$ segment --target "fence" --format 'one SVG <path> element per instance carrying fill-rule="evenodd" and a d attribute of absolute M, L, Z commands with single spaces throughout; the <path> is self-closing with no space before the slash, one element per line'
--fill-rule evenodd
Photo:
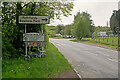
<path fill-rule="evenodd" d="M 118 46 L 118 37 L 116 36 L 111 37 L 113 36 L 105 36 L 103 37 L 94 37 L 93 40 L 99 43 L 108 44 L 106 45 Z"/>

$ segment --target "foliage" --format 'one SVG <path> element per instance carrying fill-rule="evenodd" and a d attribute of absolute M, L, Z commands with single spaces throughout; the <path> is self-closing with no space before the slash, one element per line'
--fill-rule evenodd
<path fill-rule="evenodd" d="M 48 15 L 50 16 L 50 20 L 53 20 L 55 18 L 60 19 L 60 15 L 66 16 L 70 15 L 70 11 L 72 11 L 73 5 L 73 3 L 69 2 L 65 4 L 62 2 L 3 2 L 2 5 L 0 5 L 2 8 L 2 14 L 1 12 L 2 17 L 2 21 L 3 35 L 3 54 L 4 52 L 3 56 L 9 55 L 9 57 L 15 56 L 12 54 L 15 52 L 17 56 L 15 57 L 19 57 L 19 54 L 24 53 L 23 49 L 24 50 L 22 38 L 24 36 L 22 36 L 24 32 L 24 26 L 26 25 L 22 24 L 19 24 L 18 19 L 19 15 Z M 41 25 L 27 24 L 26 26 L 28 27 L 29 25 L 29 28 L 27 28 L 27 32 L 41 32 Z M 44 32 L 47 38 L 47 34 L 45 27 L 44 28 Z M 45 39 L 48 40 L 46 37 Z M 12 49 L 7 49 L 10 48 Z M 45 42 L 47 42 L 46 40 Z"/>
<path fill-rule="evenodd" d="M 119 10 L 115 12 L 114 12 L 111 17 L 110 20 L 110 27 L 113 32 L 113 34 L 117 34 L 117 32 L 118 28 L 116 28 L 120 26 L 119 22 L 120 20 L 120 10 Z"/>
<path fill-rule="evenodd" d="M 3 73 L 2 71 L 3 76 L 2 74 L 3 77 L 1 78 L 53 78 L 57 75 L 64 71 L 72 69 L 71 65 L 68 62 L 64 57 L 58 50 L 59 49 L 55 48 L 55 46 L 50 43 L 48 43 L 47 46 L 47 56 L 44 58 L 38 59 L 40 58 L 33 58 L 29 60 L 31 61 L 27 61 L 23 60 L 23 58 L 22 57 L 13 59 L 3 59 L 2 64 L 3 64 L 2 67 Z"/>
<path fill-rule="evenodd" d="M 106 34 L 108 35 L 113 34 L 113 31 L 109 30 L 111 31 L 107 31 Z"/>
<path fill-rule="evenodd" d="M 67 35 L 71 35 L 71 25 L 66 25 L 65 27 L 64 34 Z"/>
<path fill-rule="evenodd" d="M 96 37 L 94 40 L 94 42 L 96 38 L 96 42 L 107 45 L 116 46 L 117 48 L 118 42 L 118 37 L 107 37 L 105 38 L 101 37 Z"/>
<path fill-rule="evenodd" d="M 46 29 L 47 27 L 48 35 L 51 37 L 55 37 L 56 35 L 56 26 L 47 26 Z"/>
<path fill-rule="evenodd" d="M 108 27 L 96 26 L 95 28 L 94 26 L 94 31 L 93 36 L 96 37 L 97 37 L 97 33 L 100 32 L 106 32 L 107 35 L 112 34 L 113 34 L 113 32 L 110 27 Z"/>
<path fill-rule="evenodd" d="M 61 30 L 60 33 L 62 35 L 64 35 L 64 30 Z"/>
<path fill-rule="evenodd" d="M 60 24 L 58 26 L 57 24 L 56 33 L 59 34 L 61 33 L 62 30 L 62 32 L 63 33 L 62 29 L 63 31 L 64 29 L 64 25 Z"/>
<path fill-rule="evenodd" d="M 46 27 L 47 27 L 45 24 L 44 28 L 45 40 L 45 50 L 47 47 L 48 42 L 49 44 L 49 40 L 48 31 Z"/>
<path fill-rule="evenodd" d="M 78 40 L 74 39 L 69 41 L 79 42 L 83 42 L 95 44 L 100 46 L 104 46 L 111 47 L 113 49 L 117 49 L 118 43 L 118 37 L 111 37 L 102 39 L 104 38 L 102 37 L 97 37 L 93 39 L 89 38 L 83 38 L 80 40 Z M 108 41 L 108 42 L 107 43 L 107 41 Z"/>
<path fill-rule="evenodd" d="M 16 43 L 17 44 L 15 40 L 16 40 L 17 36 L 16 38 L 17 33 L 17 29 L 18 31 L 17 26 L 10 24 L 12 25 L 5 24 L 3 25 L 2 26 L 2 48 L 3 58 L 11 57 L 15 57 L 20 55 L 16 53 L 21 49 L 18 50 L 18 51 L 13 47 L 17 46 L 13 43 Z"/>
<path fill-rule="evenodd" d="M 81 12 L 83 13 L 78 12 L 76 16 L 74 16 L 74 23 L 73 23 L 71 31 L 73 36 L 74 36 L 79 40 L 83 39 L 81 38 L 86 36 L 89 35 L 90 35 L 90 30 L 91 22 L 90 18 L 91 16 L 86 12 Z"/>

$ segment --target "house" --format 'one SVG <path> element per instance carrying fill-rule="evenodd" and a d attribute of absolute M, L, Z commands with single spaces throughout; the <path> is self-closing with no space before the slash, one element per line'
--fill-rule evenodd
<path fill-rule="evenodd" d="M 107 36 L 106 32 L 98 32 L 97 35 L 98 37 L 102 37 L 105 36 L 103 37 Z"/>

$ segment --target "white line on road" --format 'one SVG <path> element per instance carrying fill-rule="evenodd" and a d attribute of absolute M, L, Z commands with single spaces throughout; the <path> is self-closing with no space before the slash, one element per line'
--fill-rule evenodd
<path fill-rule="evenodd" d="M 118 61 L 113 59 L 108 58 L 108 60 L 115 62 L 119 63 L 118 62 Z"/>
<path fill-rule="evenodd" d="M 62 45 L 58 44 L 56 45 L 60 46 Z"/>
<path fill-rule="evenodd" d="M 88 51 L 85 51 L 92 54 L 96 56 L 99 55 Z"/>
<path fill-rule="evenodd" d="M 82 78 L 80 74 L 76 71 L 76 69 L 74 69 L 74 70 L 77 74 L 80 79 L 82 80 Z"/>
<path fill-rule="evenodd" d="M 67 44 L 60 44 L 64 46 Z"/>
<path fill-rule="evenodd" d="M 97 52 L 105 56 L 109 57 L 109 55 L 102 53 L 104 52 L 96 51 Z"/>

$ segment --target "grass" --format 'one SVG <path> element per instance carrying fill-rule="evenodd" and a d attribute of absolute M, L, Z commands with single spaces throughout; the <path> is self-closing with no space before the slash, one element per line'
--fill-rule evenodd
<path fill-rule="evenodd" d="M 70 64 L 68 62 L 64 57 L 53 44 L 49 43 L 47 47 L 46 57 L 44 58 L 33 58 L 29 60 L 31 61 L 26 61 L 22 59 L 24 58 L 14 59 L 9 59 L 11 60 L 7 59 L 3 60 L 2 74 L 3 78 L 53 78 L 57 75 L 64 71 L 69 70 L 73 69 L 72 68 Z"/>
<path fill-rule="evenodd" d="M 48 37 L 50 38 L 61 39 L 71 39 L 68 37 L 63 37 L 57 36 L 55 37 Z"/>
<path fill-rule="evenodd" d="M 97 45 L 110 47 L 114 49 L 117 49 L 118 42 L 118 38 L 117 37 L 113 37 L 105 38 L 104 39 L 101 37 L 96 37 L 96 38 L 92 40 L 91 38 L 87 38 L 86 40 L 86 38 L 82 38 L 82 40 L 78 40 L 74 39 L 70 41 L 81 42 L 92 43 Z"/>
<path fill-rule="evenodd" d="M 117 46 L 118 44 L 118 37 L 111 37 L 107 38 L 97 37 L 96 39 L 98 40 L 96 41 L 102 43 L 113 46 Z"/>
<path fill-rule="evenodd" d="M 2 60 L 0 56 L 0 80 L 1 80 L 2 76 Z"/>
<path fill-rule="evenodd" d="M 2 28 L 0 24 L 0 80 L 1 80 L 2 76 L 2 61 L 1 57 L 2 51 Z"/>

